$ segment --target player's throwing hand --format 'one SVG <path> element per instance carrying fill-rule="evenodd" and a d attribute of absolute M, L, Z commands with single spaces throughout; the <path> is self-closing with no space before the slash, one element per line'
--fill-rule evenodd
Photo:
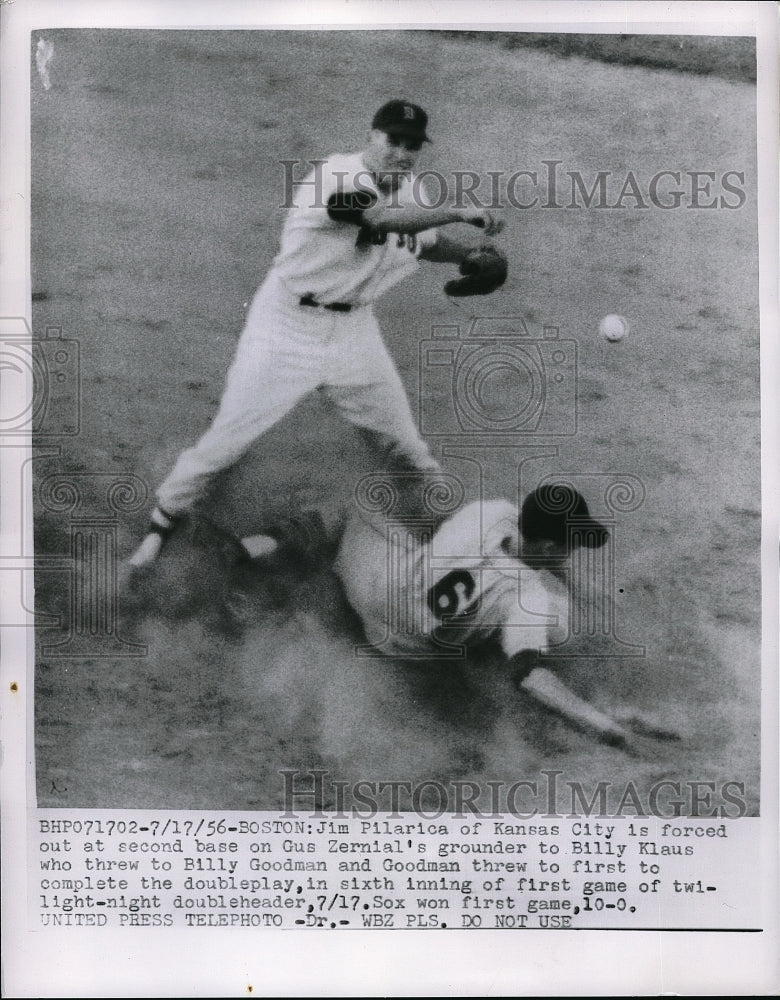
<path fill-rule="evenodd" d="M 483 229 L 486 236 L 494 236 L 499 234 L 504 228 L 504 221 L 494 212 L 486 208 L 469 208 L 464 210 L 463 221 L 478 228 Z"/>

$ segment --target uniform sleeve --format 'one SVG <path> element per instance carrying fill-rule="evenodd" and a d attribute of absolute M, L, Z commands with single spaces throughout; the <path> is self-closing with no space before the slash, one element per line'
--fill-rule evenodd
<path fill-rule="evenodd" d="M 416 256 L 419 258 L 423 250 L 432 247 L 436 242 L 439 228 L 432 228 L 416 233 Z"/>
<path fill-rule="evenodd" d="M 519 543 L 518 512 L 517 507 L 508 501 L 498 500 L 483 504 L 483 514 L 481 539 L 482 551 L 490 556 L 499 556 L 505 553 L 505 545 L 511 553 L 517 553 Z"/>
<path fill-rule="evenodd" d="M 508 659 L 525 650 L 535 650 L 544 651 L 563 642 L 568 634 L 569 616 L 569 603 L 567 589 L 549 573 L 523 567 L 520 572 L 518 590 L 505 595 L 502 604 L 501 646 Z"/>
<path fill-rule="evenodd" d="M 431 206 L 435 204 L 440 195 L 428 181 L 425 176 L 419 176 L 415 174 L 410 176 L 409 181 L 404 186 L 404 197 L 417 199 L 421 204 Z M 434 227 L 417 232 L 414 237 L 415 247 L 415 254 L 418 259 L 423 251 L 433 246 L 437 240 L 439 227 Z"/>
<path fill-rule="evenodd" d="M 314 168 L 295 189 L 293 210 L 298 224 L 307 227 L 330 227 L 343 224 L 362 225 L 362 212 L 377 202 L 377 195 L 372 185 L 370 175 L 356 157 L 337 155 L 323 161 L 312 161 Z"/>
<path fill-rule="evenodd" d="M 348 601 L 361 620 L 366 635 L 370 642 L 378 644 L 387 634 L 387 544 L 384 534 L 368 520 L 355 513 L 347 521 L 334 564 L 334 568 L 341 581 Z"/>
<path fill-rule="evenodd" d="M 327 202 L 327 214 L 334 221 L 361 226 L 363 222 L 363 212 L 377 203 L 377 196 L 372 192 L 366 190 L 342 191 L 331 193 Z"/>

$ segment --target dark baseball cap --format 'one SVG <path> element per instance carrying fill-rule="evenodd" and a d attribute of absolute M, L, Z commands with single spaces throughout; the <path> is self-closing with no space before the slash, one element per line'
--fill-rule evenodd
<path fill-rule="evenodd" d="M 404 100 L 391 100 L 382 106 L 375 114 L 372 123 L 372 128 L 382 131 L 390 135 L 395 135 L 419 139 L 421 141 L 431 142 L 426 133 L 428 118 L 427 114 L 420 106 Z"/>
<path fill-rule="evenodd" d="M 598 548 L 604 545 L 609 536 L 608 530 L 599 522 L 591 517 L 586 501 L 578 491 L 569 485 L 550 483 L 539 486 L 527 496 L 522 506 L 520 524 L 523 537 L 528 541 L 549 539 L 565 547 L 569 541 L 569 524 L 575 530 L 581 545 L 591 548 Z"/>

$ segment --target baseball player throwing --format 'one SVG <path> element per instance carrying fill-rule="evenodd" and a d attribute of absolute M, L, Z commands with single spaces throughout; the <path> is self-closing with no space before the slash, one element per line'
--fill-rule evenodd
<path fill-rule="evenodd" d="M 367 146 L 362 152 L 329 156 L 300 184 L 283 228 L 280 250 L 251 305 L 217 414 L 208 430 L 194 446 L 183 452 L 159 490 L 148 533 L 129 561 L 134 568 L 152 563 L 178 522 L 201 499 L 215 475 L 235 463 L 251 444 L 312 391 L 321 387 L 349 422 L 371 433 L 396 468 L 431 470 L 439 467 L 418 432 L 399 376 L 383 342 L 371 306 L 385 291 L 416 269 L 421 259 L 460 264 L 463 277 L 447 283 L 448 294 L 476 294 L 491 290 L 503 281 L 506 260 L 490 246 L 475 254 L 473 245 L 440 229 L 453 222 L 467 222 L 492 237 L 503 225 L 485 208 L 427 207 L 420 195 L 413 170 L 427 135 L 428 116 L 418 105 L 396 99 L 382 106 L 373 118 Z M 493 272 L 487 285 L 479 279 L 486 267 Z"/>

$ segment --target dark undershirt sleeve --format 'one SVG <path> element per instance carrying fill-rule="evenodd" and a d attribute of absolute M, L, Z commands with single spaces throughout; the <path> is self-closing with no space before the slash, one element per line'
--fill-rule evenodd
<path fill-rule="evenodd" d="M 539 651 L 527 649 L 514 654 L 509 661 L 509 665 L 512 671 L 512 678 L 513 682 L 516 686 L 521 684 L 524 679 L 539 665 Z"/>
<path fill-rule="evenodd" d="M 377 203 L 377 197 L 372 192 L 365 190 L 358 191 L 343 191 L 332 194 L 328 200 L 327 207 L 328 215 L 332 220 L 362 226 L 363 222 L 363 212 Z"/>

